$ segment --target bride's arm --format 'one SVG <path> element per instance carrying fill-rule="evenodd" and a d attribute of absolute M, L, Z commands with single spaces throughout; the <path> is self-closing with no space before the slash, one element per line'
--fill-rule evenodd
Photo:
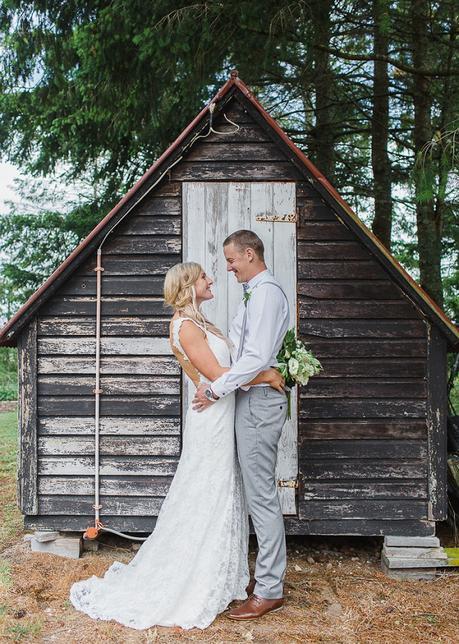
<path fill-rule="evenodd" d="M 179 332 L 180 343 L 192 365 L 211 382 L 230 369 L 221 366 L 206 341 L 204 332 L 193 322 L 186 320 L 182 322 Z"/>
<path fill-rule="evenodd" d="M 229 371 L 229 367 L 222 367 L 211 350 L 205 338 L 204 332 L 200 329 L 192 322 L 186 320 L 182 322 L 179 333 L 180 342 L 188 358 L 194 367 L 210 381 L 214 381 L 224 373 Z M 281 390 L 284 381 L 278 370 L 273 368 L 270 368 L 261 372 L 246 385 L 250 385 L 266 383 L 275 388 Z"/>

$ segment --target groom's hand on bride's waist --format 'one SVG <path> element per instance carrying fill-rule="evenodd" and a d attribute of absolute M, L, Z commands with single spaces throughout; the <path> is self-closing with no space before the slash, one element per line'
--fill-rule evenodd
<path fill-rule="evenodd" d="M 197 411 L 200 412 L 204 410 L 210 406 L 218 400 L 213 393 L 209 385 L 201 384 L 196 390 L 192 403 L 192 408 Z"/>

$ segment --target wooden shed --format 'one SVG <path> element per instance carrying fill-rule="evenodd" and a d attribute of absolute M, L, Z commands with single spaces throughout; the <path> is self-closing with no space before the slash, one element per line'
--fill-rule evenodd
<path fill-rule="evenodd" d="M 226 275 L 221 243 L 227 233 L 246 226 L 255 230 L 265 242 L 268 264 L 289 294 L 298 332 L 322 362 L 325 371 L 300 391 L 292 421 L 285 426 L 279 458 L 278 474 L 287 534 L 434 535 L 436 522 L 447 516 L 446 479 L 446 352 L 459 350 L 459 330 L 362 222 L 310 160 L 292 143 L 234 72 L 217 94 L 135 185 L 1 330 L 0 345 L 18 347 L 20 444 L 18 498 L 27 528 L 81 531 L 93 524 L 96 468 L 100 475 L 101 521 L 111 528 L 129 532 L 151 532 L 180 456 L 183 402 L 187 397 L 177 363 L 168 346 L 168 312 L 163 308 L 162 287 L 165 271 L 178 261 L 199 260 L 214 278 L 216 298 L 206 313 L 224 330 L 242 294 L 232 275 Z M 95 341 L 97 248 L 101 248 L 102 275 L 100 380 L 97 394 Z M 100 463 L 95 456 L 95 421 L 100 426 Z M 100 419 L 95 418 L 95 395 L 100 400 Z"/>

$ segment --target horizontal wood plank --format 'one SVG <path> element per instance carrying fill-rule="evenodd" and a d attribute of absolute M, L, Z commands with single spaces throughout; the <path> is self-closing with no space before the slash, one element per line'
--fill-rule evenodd
<path fill-rule="evenodd" d="M 175 357 L 141 356 L 102 356 L 100 362 L 100 374 L 105 375 L 123 375 L 127 374 L 144 375 L 180 375 L 180 367 Z M 95 357 L 61 356 L 41 356 L 38 361 L 38 374 L 95 374 Z"/>
<path fill-rule="evenodd" d="M 168 338 L 152 337 L 129 337 L 122 336 L 118 337 L 101 337 L 101 353 L 107 355 L 173 355 Z M 67 355 L 71 354 L 76 355 L 95 355 L 95 338 L 85 337 L 78 338 L 70 337 L 43 337 L 38 340 L 38 347 L 39 355 Z"/>
<path fill-rule="evenodd" d="M 164 280 L 164 276 L 130 275 L 116 276 L 104 275 L 102 278 L 102 292 L 104 296 L 111 295 L 131 295 L 161 296 L 163 292 Z M 61 295 L 96 295 L 96 279 L 95 275 L 82 275 L 70 279 L 61 287 L 60 291 Z"/>
<path fill-rule="evenodd" d="M 359 519 L 372 518 L 393 520 L 394 518 L 403 519 L 427 519 L 427 502 L 420 500 L 403 499 L 387 500 L 348 499 L 337 502 L 327 501 L 299 501 L 299 515 L 301 519 L 324 519 L 328 518 L 336 520 L 340 518 L 352 519 L 354 520 Z"/>
<path fill-rule="evenodd" d="M 170 317 L 162 318 L 146 316 L 132 316 L 128 317 L 108 316 L 101 316 L 101 336 L 150 336 L 157 337 L 169 335 Z M 40 337 L 49 336 L 95 336 L 96 317 L 75 317 L 53 316 L 40 319 L 38 332 Z"/>
<path fill-rule="evenodd" d="M 109 238 L 104 246 L 104 254 L 124 254 L 128 253 L 137 254 L 172 254 L 179 255 L 181 251 L 181 241 L 180 237 L 167 237 L 161 238 L 154 235 L 119 235 L 112 238 Z"/>
<path fill-rule="evenodd" d="M 407 356 L 393 359 L 379 356 L 375 358 L 368 356 L 357 358 L 350 360 L 342 357 L 337 359 L 328 358 L 325 356 L 321 356 L 321 363 L 324 369 L 323 373 L 332 378 L 349 376 L 356 377 L 396 377 L 424 378 L 426 371 L 425 359 L 421 358 L 415 358 Z"/>
<path fill-rule="evenodd" d="M 355 299 L 366 300 L 393 300 L 402 299 L 399 291 L 397 287 L 387 279 L 375 279 L 371 280 L 359 279 L 355 279 L 351 281 L 344 279 L 343 275 L 338 279 L 326 279 L 322 276 L 311 279 L 301 279 L 298 283 L 298 293 L 309 298 L 328 300 L 329 299 L 350 300 Z"/>
<path fill-rule="evenodd" d="M 314 376 L 309 382 L 307 386 L 300 388 L 300 398 L 305 399 L 316 398 L 320 397 L 327 398 L 368 398 L 372 397 L 383 398 L 426 398 L 426 384 L 424 380 L 419 379 L 415 380 L 405 379 L 388 380 L 378 379 L 367 380 L 354 378 L 342 379 Z"/>
<path fill-rule="evenodd" d="M 100 494 L 105 495 L 138 496 L 149 496 L 162 497 L 166 495 L 172 481 L 172 477 L 152 476 L 101 476 L 100 481 Z M 40 476 L 38 482 L 38 492 L 42 495 L 93 495 L 95 490 L 94 476 Z"/>
<path fill-rule="evenodd" d="M 276 161 L 269 162 L 257 161 L 212 161 L 202 162 L 184 161 L 172 168 L 171 173 L 173 180 L 180 181 L 233 181 L 252 180 L 256 176 L 258 181 L 281 180 L 294 180 L 300 178 L 300 173 L 290 162 Z"/>
<path fill-rule="evenodd" d="M 131 496 L 127 497 L 117 496 L 100 496 L 100 503 L 104 512 L 127 516 L 158 516 L 159 511 L 163 502 L 163 497 L 139 497 Z M 38 499 L 40 513 L 44 514 L 63 515 L 86 515 L 91 512 L 94 501 L 94 496 L 83 496 L 79 497 L 71 496 L 53 496 L 41 495 Z"/>
<path fill-rule="evenodd" d="M 145 397 L 133 395 L 129 397 L 123 396 L 102 396 L 100 400 L 100 414 L 106 416 L 163 416 L 179 415 L 180 411 L 179 396 L 151 395 Z M 38 405 L 39 413 L 44 416 L 93 416 L 95 403 L 94 396 L 89 397 L 77 396 L 61 396 L 57 397 L 47 396 L 39 396 Z"/>
<path fill-rule="evenodd" d="M 66 515 L 43 515 L 35 517 L 27 516 L 24 519 L 24 525 L 26 529 L 43 530 L 56 530 L 74 532 L 83 532 L 90 526 L 94 526 L 94 513 L 85 515 L 76 516 Z M 150 534 L 153 530 L 156 522 L 156 517 L 139 516 L 131 517 L 102 514 L 101 519 L 104 525 L 113 529 L 126 533 Z"/>
<path fill-rule="evenodd" d="M 360 399 L 356 398 L 351 400 L 330 398 L 326 399 L 311 398 L 307 399 L 300 399 L 300 415 L 301 419 L 314 418 L 381 418 L 385 417 L 396 418 L 424 418 L 426 411 L 426 404 L 425 400 L 405 400 L 385 399 L 381 400 L 369 399 Z"/>
<path fill-rule="evenodd" d="M 426 355 L 426 343 L 425 339 L 407 338 L 403 340 L 391 339 L 376 339 L 368 340 L 361 338 L 356 338 L 351 340 L 335 339 L 319 339 L 314 336 L 307 336 L 300 336 L 310 344 L 317 358 L 328 357 L 332 358 L 377 357 L 384 357 L 388 355 L 392 357 L 417 357 Z"/>
<path fill-rule="evenodd" d="M 297 266 L 299 280 L 305 279 L 312 280 L 335 279 L 342 280 L 344 276 L 345 279 L 376 280 L 384 280 L 387 276 L 383 268 L 378 264 L 373 261 L 357 260 L 341 260 L 335 261 L 317 260 L 299 260 Z"/>
<path fill-rule="evenodd" d="M 99 453 L 104 456 L 180 456 L 180 436 L 112 436 L 102 435 L 100 438 Z M 94 436 L 77 436 L 63 435 L 61 436 L 40 436 L 38 440 L 38 448 L 40 456 L 94 455 Z"/>
<path fill-rule="evenodd" d="M 250 119 L 248 123 L 244 125 L 238 118 L 237 130 L 234 125 L 221 118 L 217 120 L 215 127 L 213 128 L 218 130 L 218 134 L 211 132 L 207 138 L 207 142 L 218 143 L 245 143 L 270 142 L 271 140 L 263 130 Z"/>
<path fill-rule="evenodd" d="M 99 419 L 99 427 L 100 435 L 123 436 L 180 436 L 181 418 L 174 417 L 170 418 L 164 417 L 119 417 L 103 417 Z M 94 417 L 68 417 L 64 416 L 50 417 L 44 416 L 39 419 L 39 436 L 46 436 L 57 435 L 61 436 L 74 434 L 81 435 L 94 435 Z"/>
<path fill-rule="evenodd" d="M 368 439 L 352 440 L 309 440 L 301 436 L 299 443 L 299 458 L 305 462 L 318 459 L 349 459 L 349 458 L 366 460 L 389 459 L 404 459 L 408 458 L 423 459 L 427 453 L 427 442 L 412 440 L 374 440 Z"/>
<path fill-rule="evenodd" d="M 435 523 L 424 519 L 418 520 L 397 519 L 393 518 L 388 520 L 380 519 L 350 519 L 308 520 L 288 519 L 285 520 L 286 534 L 333 535 L 345 535 L 380 536 L 396 534 L 402 536 L 427 536 L 435 534 Z"/>
<path fill-rule="evenodd" d="M 158 192 L 155 190 L 152 195 L 145 198 L 135 207 L 135 216 L 139 216 L 176 217 L 181 217 L 181 185 L 177 183 L 177 194 L 169 196 L 160 196 Z"/>
<path fill-rule="evenodd" d="M 379 536 L 395 534 L 403 536 L 429 536 L 435 534 L 435 522 L 423 520 L 388 520 L 366 519 L 312 520 L 302 520 L 287 517 L 284 519 L 286 534 L 292 535 L 300 534 L 321 535 L 352 535 Z M 57 515 L 25 516 L 24 524 L 27 529 L 73 531 L 84 531 L 89 526 L 94 524 L 94 517 L 92 513 L 85 516 L 62 516 Z M 118 531 L 144 534 L 148 534 L 153 531 L 156 521 L 156 517 L 134 516 L 119 516 L 102 514 L 101 518 L 104 524 Z"/>
<path fill-rule="evenodd" d="M 313 480 L 376 479 L 421 479 L 425 480 L 427 471 L 425 461 L 409 459 L 364 459 L 324 459 L 319 461 L 307 460 L 300 460 L 300 476 L 306 480 Z"/>
<path fill-rule="evenodd" d="M 170 177 L 164 177 L 159 184 L 155 187 L 154 194 L 149 198 L 154 199 L 159 199 L 167 197 L 175 197 L 181 199 L 181 189 L 182 187 L 180 182 L 174 182 L 170 180 Z"/>
<path fill-rule="evenodd" d="M 336 218 L 334 221 L 305 221 L 304 224 L 298 226 L 297 231 L 297 236 L 298 240 L 305 241 L 319 240 L 322 241 L 334 241 L 341 240 L 352 241 L 355 239 L 355 235 L 343 224 Z M 376 265 L 375 259 L 371 262 Z"/>
<path fill-rule="evenodd" d="M 127 219 L 123 225 L 118 230 L 118 235 L 140 235 L 163 236 L 169 236 L 173 237 L 181 235 L 181 219 L 180 215 L 174 216 L 161 217 L 156 215 L 149 215 L 144 210 L 140 216 L 137 210 L 135 215 Z"/>
<path fill-rule="evenodd" d="M 179 458 L 146 456 L 138 457 L 130 456 L 116 457 L 102 456 L 100 460 L 100 476 L 109 475 L 142 476 L 174 476 Z M 38 475 L 68 476 L 73 475 L 83 476 L 94 475 L 94 457 L 90 456 L 41 456 L 38 460 Z"/>
<path fill-rule="evenodd" d="M 354 300 L 340 300 L 334 301 L 307 299 L 300 295 L 299 300 L 299 314 L 300 318 L 350 318 L 354 319 L 371 318 L 385 319 L 390 318 L 412 318 L 416 315 L 414 306 L 409 304 L 407 300 L 399 300 L 395 301 L 391 300 L 378 301 Z"/>
<path fill-rule="evenodd" d="M 286 157 L 276 144 L 269 142 L 256 142 L 252 143 L 246 142 L 202 142 L 194 146 L 186 156 L 186 161 L 201 162 L 206 162 L 213 161 L 220 162 L 224 161 L 237 162 L 245 162 L 250 161 L 258 163 L 262 161 L 285 161 Z"/>
<path fill-rule="evenodd" d="M 104 270 L 103 275 L 103 282 L 107 276 L 122 275 L 130 276 L 135 275 L 139 275 L 162 276 L 163 280 L 166 273 L 179 259 L 176 255 L 157 255 L 141 254 L 131 255 L 127 254 L 107 255 L 102 254 L 101 264 Z M 77 273 L 81 276 L 94 275 L 94 271 L 96 264 L 95 258 L 91 258 Z"/>
<path fill-rule="evenodd" d="M 121 376 L 109 376 L 101 375 L 100 380 L 100 388 L 103 395 L 139 395 L 152 394 L 156 395 L 165 394 L 178 396 L 180 392 L 180 378 L 175 376 L 146 375 L 142 376 L 125 375 Z M 76 375 L 52 375 L 38 377 L 38 390 L 39 396 L 58 396 L 63 395 L 88 396 L 94 392 L 95 382 L 95 377 Z"/>
<path fill-rule="evenodd" d="M 127 296 L 110 297 L 102 295 L 102 316 L 111 315 L 117 316 L 136 315 L 141 315 L 160 316 L 171 313 L 165 305 L 162 298 L 153 296 Z M 44 304 L 40 312 L 42 316 L 65 315 L 69 316 L 74 315 L 78 316 L 85 315 L 95 316 L 96 312 L 96 296 L 54 296 L 51 300 Z"/>
<path fill-rule="evenodd" d="M 351 421 L 338 419 L 331 420 L 301 421 L 299 427 L 299 435 L 305 440 L 345 440 L 368 439 L 418 439 L 425 440 L 427 435 L 426 420 L 396 420 L 392 419 L 380 420 L 373 419 L 369 420 L 355 419 Z"/>
<path fill-rule="evenodd" d="M 312 319 L 301 319 L 299 329 L 302 336 L 313 336 L 319 338 L 335 339 L 340 343 L 342 338 L 380 339 L 387 338 L 393 339 L 408 338 L 426 338 L 426 329 L 422 320 L 348 320 L 325 319 L 323 320 Z"/>
<path fill-rule="evenodd" d="M 303 227 L 306 223 L 318 221 L 329 221 L 333 222 L 337 221 L 336 215 L 330 206 L 324 203 L 318 198 L 306 198 L 298 195 L 298 189 L 297 192 L 297 208 L 299 215 L 300 226 Z"/>
<path fill-rule="evenodd" d="M 383 482 L 378 481 L 312 482 L 306 482 L 300 492 L 301 498 L 305 501 L 316 500 L 361 499 L 367 498 L 372 499 L 405 499 L 409 498 L 418 499 L 427 499 L 427 482 L 424 480 L 409 480 L 411 481 Z"/>

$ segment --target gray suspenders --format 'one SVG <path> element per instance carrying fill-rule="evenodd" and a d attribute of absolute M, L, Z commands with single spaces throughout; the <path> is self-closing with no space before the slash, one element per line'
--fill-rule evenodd
<path fill-rule="evenodd" d="M 243 348 L 245 339 L 245 335 L 247 320 L 247 314 L 249 301 L 247 301 L 245 307 L 244 314 L 241 327 L 241 331 L 239 345 L 236 360 L 239 360 L 243 352 Z M 278 287 L 282 292 L 287 302 L 287 308 L 288 306 L 288 299 L 285 293 L 280 284 L 272 280 L 265 280 L 254 286 L 254 289 L 265 284 L 272 284 Z"/>

